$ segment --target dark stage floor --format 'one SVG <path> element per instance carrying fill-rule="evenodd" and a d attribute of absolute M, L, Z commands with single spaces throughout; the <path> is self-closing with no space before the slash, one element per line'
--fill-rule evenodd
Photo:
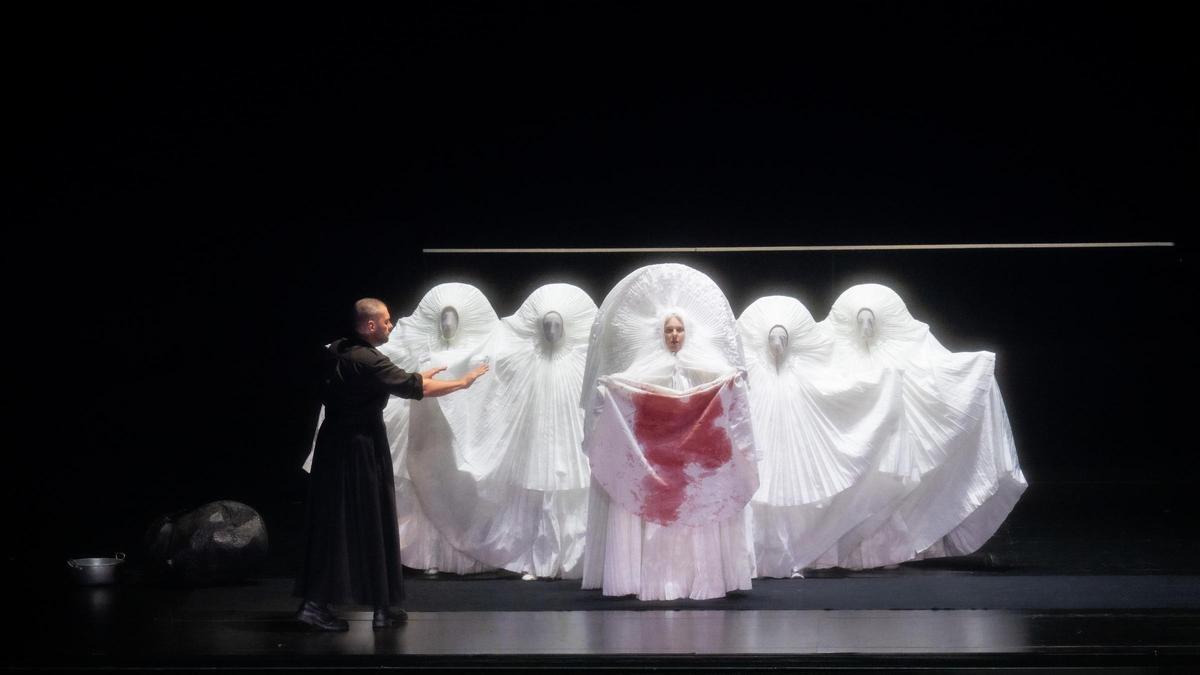
<path fill-rule="evenodd" d="M 112 546 L 96 548 L 93 555 L 119 549 L 132 552 L 127 576 L 117 587 L 74 588 L 45 548 L 6 555 L 4 565 L 15 603 L 2 643 L 3 665 L 12 668 L 364 668 L 424 666 L 452 669 L 566 667 L 695 669 L 704 665 L 744 669 L 922 667 L 1093 667 L 1102 668 L 1189 667 L 1200 662 L 1200 544 L 1189 513 L 1178 508 L 1188 494 L 1150 486 L 1127 501 L 1105 507 L 1106 486 L 1042 484 L 1032 487 L 1005 525 L 981 552 L 966 557 L 906 564 L 890 570 L 813 572 L 804 580 L 756 580 L 753 590 L 720 600 L 642 603 L 630 598 L 607 598 L 567 581 L 523 582 L 502 572 L 468 577 L 407 575 L 409 624 L 396 629 L 374 633 L 367 608 L 344 608 L 352 629 L 346 634 L 313 634 L 291 619 L 297 603 L 290 595 L 290 576 L 298 549 L 302 504 L 293 500 L 258 505 L 271 531 L 272 555 L 259 576 L 244 585 L 185 590 L 159 587 L 139 574 L 136 542 L 120 540 L 120 532 L 88 532 L 86 538 L 114 537 Z"/>
<path fill-rule="evenodd" d="M 1183 666 L 1200 657 L 1200 587 L 1196 577 L 1018 576 L 900 573 L 882 577 L 760 581 L 752 593 L 692 609 L 697 603 L 638 605 L 629 599 L 607 599 L 567 582 L 523 582 L 517 579 L 409 579 L 411 616 L 405 627 L 372 632 L 367 608 L 346 608 L 351 630 L 343 634 L 313 633 L 291 619 L 295 606 L 288 579 L 266 578 L 241 586 L 186 590 L 160 588 L 131 579 L 119 587 L 88 589 L 59 586 L 43 590 L 40 599 L 21 606 L 21 623 L 6 633 L 4 651 L 9 667 L 122 668 L 433 667 L 692 667 L 718 665 L 740 668 L 831 666 Z M 920 593 L 936 587 L 934 603 L 951 606 L 1000 605 L 987 609 L 869 609 L 864 607 L 914 606 Z M 538 611 L 524 611 L 532 602 L 563 595 Z M 764 603 L 747 601 L 757 595 L 776 602 L 776 609 L 759 609 Z M 1012 595 L 997 594 L 990 581 L 1017 589 Z M 567 599 L 577 600 L 581 610 L 561 610 Z M 1049 609 L 1056 599 L 1074 607 Z M 812 604 L 836 607 L 810 610 Z"/>

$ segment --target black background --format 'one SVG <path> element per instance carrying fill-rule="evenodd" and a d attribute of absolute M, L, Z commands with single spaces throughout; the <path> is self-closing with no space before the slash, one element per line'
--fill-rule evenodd
<path fill-rule="evenodd" d="M 1181 15 L 1163 5 L 964 2 L 724 5 L 580 3 L 406 3 L 386 14 L 362 10 L 182 11 L 58 7 L 11 15 L 7 23 L 9 134 L 15 139 L 15 206 L 5 267 L 14 372 L 5 476 L 9 558 L 99 554 L 131 543 L 158 513 L 223 497 L 261 505 L 304 498 L 303 462 L 316 418 L 307 355 L 343 332 L 346 307 L 363 294 L 383 297 L 403 317 L 434 283 L 455 279 L 479 285 L 504 317 L 542 282 L 575 282 L 599 302 L 615 281 L 639 265 L 670 260 L 694 265 L 717 280 L 737 313 L 765 293 L 793 294 L 820 320 L 839 292 L 857 282 L 891 285 L 951 350 L 993 349 L 1023 465 L 1034 490 L 1081 483 L 1110 485 L 1114 502 L 1135 483 L 1190 505 L 1197 462 L 1187 436 L 1194 339 L 1189 255 L 1196 180 L 1196 58 Z M 1086 250 L 469 256 L 421 254 L 424 247 L 804 245 L 1171 240 L 1174 248 Z"/>

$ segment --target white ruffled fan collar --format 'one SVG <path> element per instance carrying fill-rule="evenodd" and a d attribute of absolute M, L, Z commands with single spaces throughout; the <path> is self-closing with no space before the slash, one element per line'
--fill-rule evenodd
<path fill-rule="evenodd" d="M 502 320 L 519 338 L 537 342 L 540 349 L 548 353 L 559 354 L 586 348 L 592 323 L 596 312 L 596 305 L 583 289 L 569 284 L 556 283 L 540 287 L 533 292 L 513 315 Z M 563 333 L 561 339 L 555 344 L 548 343 L 543 332 L 543 320 L 551 311 L 561 316 Z"/>
<path fill-rule="evenodd" d="M 479 289 L 464 283 L 445 283 L 434 287 L 427 292 L 411 315 L 400 320 L 396 325 L 390 338 L 418 360 L 431 353 L 452 350 L 471 349 L 486 340 L 499 319 L 489 302 Z M 452 306 L 458 314 L 458 329 L 449 339 L 443 338 L 441 327 L 443 310 Z"/>
<path fill-rule="evenodd" d="M 784 296 L 767 296 L 756 300 L 738 318 L 738 328 L 748 362 L 770 363 L 774 361 L 769 348 L 769 337 L 773 328 L 781 326 L 787 335 L 786 358 L 826 355 L 830 346 L 830 340 L 819 327 L 806 307 L 797 299 Z"/>
<path fill-rule="evenodd" d="M 843 292 L 835 302 L 828 317 L 828 322 L 834 333 L 835 338 L 844 343 L 864 347 L 871 347 L 894 341 L 912 341 L 922 338 L 928 331 L 927 325 L 913 318 L 900 296 L 891 289 L 878 284 L 860 284 L 852 287 Z M 864 338 L 861 333 L 859 315 L 867 311 L 874 317 L 874 336 Z"/>
<path fill-rule="evenodd" d="M 716 372 L 745 368 L 745 361 L 733 314 L 723 293 L 707 275 L 682 264 L 669 263 L 646 266 L 634 271 L 617 284 L 602 303 L 592 327 L 581 403 L 589 410 L 598 377 L 626 371 L 636 366 L 637 371 L 672 363 L 685 367 Z M 668 350 L 663 337 L 663 326 L 669 315 L 678 315 L 685 325 L 684 345 L 676 355 Z"/>

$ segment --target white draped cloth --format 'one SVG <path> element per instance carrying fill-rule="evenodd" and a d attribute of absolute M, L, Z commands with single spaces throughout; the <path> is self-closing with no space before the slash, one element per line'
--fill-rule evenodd
<path fill-rule="evenodd" d="M 454 547 L 430 518 L 430 504 L 436 506 L 442 503 L 441 486 L 417 480 L 412 474 L 413 458 L 451 452 L 451 432 L 441 405 L 444 400 L 463 393 L 457 392 L 451 396 L 413 401 L 392 399 L 385 412 L 394 463 L 400 548 L 403 564 L 411 568 L 465 574 L 483 572 L 488 566 Z M 460 283 L 447 283 L 436 286 L 426 293 L 413 313 L 398 322 L 381 351 L 389 356 L 403 355 L 402 369 L 424 371 L 441 365 L 448 368 L 434 379 L 457 379 L 478 363 L 478 349 L 488 341 L 499 320 L 485 296 L 475 287 Z M 442 320 L 445 308 L 454 308 L 458 327 L 449 338 L 443 337 Z"/>
<path fill-rule="evenodd" d="M 754 430 L 760 459 L 760 486 L 753 498 L 755 552 L 759 577 L 788 577 L 807 568 L 822 566 L 818 559 L 857 527 L 892 504 L 905 491 L 901 479 L 880 470 L 881 461 L 893 454 L 901 419 L 901 373 L 878 367 L 847 373 L 833 366 L 834 339 L 822 325 L 817 324 L 800 301 L 783 295 L 757 299 L 740 315 L 738 326 L 746 356 Z M 773 351 L 770 338 L 773 332 L 777 336 Z"/>
<path fill-rule="evenodd" d="M 749 589 L 755 568 L 748 501 L 758 486 L 753 433 L 744 378 L 744 360 L 732 312 L 721 290 L 704 274 L 683 265 L 667 264 L 644 267 L 628 275 L 606 296 L 593 324 L 581 399 L 585 415 L 584 448 L 593 470 L 582 587 L 601 589 L 605 595 L 635 595 L 641 600 L 704 599 L 724 596 L 729 591 Z M 663 339 L 664 321 L 674 314 L 686 328 L 683 348 L 672 354 Z"/>
<path fill-rule="evenodd" d="M 835 366 L 847 373 L 869 373 L 881 367 L 903 371 L 901 393 L 903 412 L 898 441 L 882 460 L 879 468 L 903 481 L 908 489 L 901 499 L 847 536 L 826 557 L 823 563 L 855 568 L 882 566 L 919 558 L 968 554 L 978 549 L 995 533 L 1028 485 L 1019 466 L 1013 436 L 994 373 L 995 356 L 992 352 L 951 353 L 931 334 L 927 325 L 913 318 L 897 293 L 881 285 L 866 284 L 849 288 L 838 299 L 822 325 L 833 336 Z"/>
<path fill-rule="evenodd" d="M 549 284 L 534 291 L 515 314 L 502 320 L 489 337 L 455 365 L 456 372 L 486 359 L 492 363 L 491 371 L 468 389 L 436 400 L 441 415 L 421 431 L 420 451 L 411 452 L 408 465 L 430 520 L 456 549 L 491 566 L 540 577 L 581 578 L 590 472 L 582 448 L 582 412 L 578 406 L 590 330 L 597 306 L 580 288 L 565 284 Z"/>

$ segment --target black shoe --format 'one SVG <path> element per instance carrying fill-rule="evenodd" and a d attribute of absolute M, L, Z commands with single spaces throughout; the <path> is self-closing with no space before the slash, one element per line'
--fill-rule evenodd
<path fill-rule="evenodd" d="M 386 609 L 375 609 L 371 626 L 375 629 L 382 629 L 390 627 L 398 623 L 404 623 L 407 619 L 407 613 L 403 610 L 399 610 L 392 612 Z"/>
<path fill-rule="evenodd" d="M 324 631 L 347 631 L 349 627 L 348 622 L 334 616 L 328 608 L 306 600 L 297 613 L 297 620 Z"/>

